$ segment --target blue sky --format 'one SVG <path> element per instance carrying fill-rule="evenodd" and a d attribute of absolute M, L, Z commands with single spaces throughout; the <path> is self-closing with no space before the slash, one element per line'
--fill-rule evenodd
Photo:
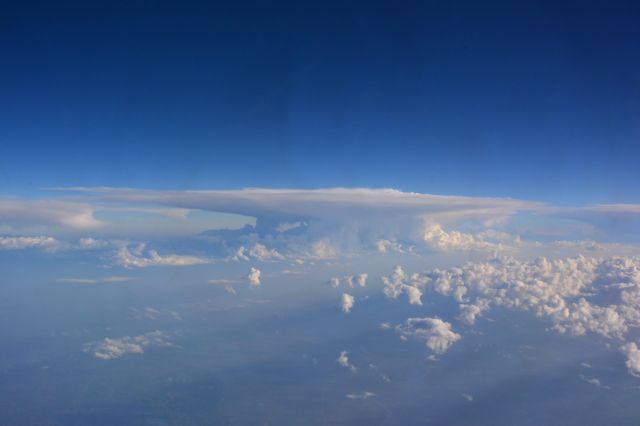
<path fill-rule="evenodd" d="M 360 425 L 391 424 L 568 425 L 639 424 L 640 328 L 640 6 L 633 3 L 479 2 L 251 2 L 232 6 L 214 2 L 3 2 L 0 6 L 0 422 L 7 425 L 308 424 Z"/>
<path fill-rule="evenodd" d="M 426 193 L 516 197 L 564 204 L 638 202 L 640 115 L 638 27 L 640 12 L 632 3 L 616 2 L 612 5 L 518 3 L 510 6 L 447 5 L 430 2 L 411 2 L 395 7 L 374 3 L 303 5 L 296 2 L 241 8 L 213 4 L 127 3 L 127 7 L 81 2 L 74 4 L 5 4 L 2 9 L 0 47 L 3 65 L 0 69 L 0 185 L 5 195 L 31 196 L 47 186 L 125 186 L 147 188 L 336 187 L 390 187 Z"/>

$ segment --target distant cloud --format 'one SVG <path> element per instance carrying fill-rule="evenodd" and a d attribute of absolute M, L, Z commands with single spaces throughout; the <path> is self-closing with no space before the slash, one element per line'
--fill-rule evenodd
<path fill-rule="evenodd" d="M 109 277 L 97 278 L 60 278 L 56 280 L 59 282 L 73 283 L 80 284 L 96 284 L 101 282 L 106 283 L 115 283 L 126 282 L 132 280 L 133 278 L 126 276 L 107 276 Z"/>
<path fill-rule="evenodd" d="M 352 364 L 350 363 L 347 351 L 341 351 L 340 355 L 339 356 L 336 361 L 341 366 L 350 370 L 354 373 L 357 372 L 357 368 Z"/>
<path fill-rule="evenodd" d="M 254 287 L 260 286 L 261 282 L 261 271 L 256 268 L 252 267 L 247 277 L 248 284 Z"/>
<path fill-rule="evenodd" d="M 0 250 L 19 250 L 33 248 L 54 248 L 60 244 L 57 240 L 52 237 L 40 236 L 0 236 Z"/>
<path fill-rule="evenodd" d="M 344 293 L 341 298 L 341 307 L 344 313 L 350 313 L 352 308 L 353 308 L 355 301 L 354 297 L 346 293 Z"/>
<path fill-rule="evenodd" d="M 350 275 L 342 277 L 334 277 L 329 280 L 329 284 L 334 288 L 338 288 L 342 285 L 350 288 L 354 288 L 354 282 L 361 287 L 365 287 L 368 276 L 367 272 L 356 275 Z"/>
<path fill-rule="evenodd" d="M 19 229 L 42 226 L 58 226 L 78 230 L 98 228 L 104 224 L 94 217 L 95 208 L 89 204 L 78 203 L 56 200 L 27 200 L 0 198 L 0 225 L 5 225 L 9 226 L 13 229 Z"/>
<path fill-rule="evenodd" d="M 406 320 L 405 324 L 396 326 L 396 331 L 402 336 L 415 338 L 420 340 L 424 340 L 427 347 L 437 354 L 441 354 L 445 352 L 456 342 L 461 339 L 461 336 L 453 331 L 451 324 L 438 318 L 424 317 L 426 318 L 410 318 Z"/>
<path fill-rule="evenodd" d="M 437 247 L 453 247 L 456 236 L 433 235 L 433 230 L 425 232 L 425 223 L 435 223 L 448 226 L 469 220 L 485 224 L 496 224 L 517 212 L 542 208 L 542 203 L 500 198 L 445 196 L 404 192 L 392 189 L 346 188 L 333 188 L 308 190 L 286 189 L 251 189 L 208 191 L 157 191 L 102 187 L 104 188 L 69 188 L 65 189 L 90 195 L 92 201 L 98 200 L 102 205 L 129 206 L 159 205 L 168 208 L 232 213 L 256 218 L 255 236 L 263 245 L 267 241 L 282 245 L 278 251 L 283 255 L 282 246 L 305 248 L 297 251 L 298 256 L 318 260 L 335 258 L 344 247 L 357 242 L 367 247 L 375 246 L 379 252 L 408 252 L 404 240 L 416 242 L 424 241 L 431 242 Z"/>
<path fill-rule="evenodd" d="M 108 241 L 87 237 L 85 238 L 81 238 L 79 241 L 79 244 L 81 248 L 88 249 L 98 249 L 108 247 L 111 245 Z"/>
<path fill-rule="evenodd" d="M 126 246 L 119 247 L 115 255 L 115 259 L 116 263 L 126 268 L 135 267 L 143 268 L 153 266 L 189 266 L 209 263 L 213 263 L 215 260 L 196 256 L 191 256 L 170 254 L 161 256 L 154 250 L 148 250 L 146 258 L 143 254 L 145 247 L 144 245 L 140 245 L 132 251 Z"/>
<path fill-rule="evenodd" d="M 282 233 L 297 229 L 301 227 L 306 226 L 306 223 L 298 221 L 292 223 L 284 222 L 277 225 L 276 230 L 277 232 Z"/>
<path fill-rule="evenodd" d="M 57 279 L 58 282 L 62 282 L 80 284 L 96 284 L 98 281 L 95 279 L 75 278 L 61 278 Z"/>
<path fill-rule="evenodd" d="M 376 394 L 372 392 L 366 391 L 362 393 L 350 393 L 346 395 L 346 398 L 353 400 L 362 399 L 369 399 L 376 396 Z"/>
<path fill-rule="evenodd" d="M 103 360 L 111 360 L 120 358 L 128 354 L 143 354 L 145 349 L 151 347 L 170 347 L 174 345 L 169 341 L 168 336 L 156 329 L 155 331 L 136 336 L 126 336 L 119 338 L 106 338 L 100 342 L 90 343 L 85 346 L 84 351 L 88 353 L 92 353 L 95 358 Z"/>
<path fill-rule="evenodd" d="M 255 243 L 252 247 L 248 249 L 243 246 L 239 247 L 231 258 L 231 260 L 242 261 L 246 261 L 253 259 L 264 262 L 268 261 L 279 260 L 281 261 L 286 259 L 285 256 L 280 253 L 275 249 L 269 249 L 264 245 L 259 243 Z"/>

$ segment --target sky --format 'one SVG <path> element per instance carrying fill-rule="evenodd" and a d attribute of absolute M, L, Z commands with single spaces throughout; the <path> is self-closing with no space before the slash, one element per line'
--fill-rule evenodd
<path fill-rule="evenodd" d="M 2 8 L 0 50 L 2 54 L 0 116 L 0 183 L 5 193 L 27 196 L 49 186 L 127 186 L 144 188 L 193 189 L 260 187 L 298 188 L 347 187 L 389 187 L 424 193 L 513 197 L 572 205 L 584 203 L 636 203 L 639 152 L 638 7 L 632 3 L 529 2 L 479 5 L 474 2 L 330 3 L 262 2 L 233 6 L 212 2 L 61 3 L 4 2 Z"/>
<path fill-rule="evenodd" d="M 636 425 L 640 423 L 640 171 L 640 7 L 632 2 L 242 2 L 135 2 L 2 2 L 0 9 L 0 422 L 4 425 L 251 425 L 256 424 L 369 425 Z"/>

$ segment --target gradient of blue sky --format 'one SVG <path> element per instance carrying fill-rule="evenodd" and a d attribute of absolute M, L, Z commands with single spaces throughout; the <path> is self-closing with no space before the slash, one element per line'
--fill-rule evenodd
<path fill-rule="evenodd" d="M 114 4 L 4 2 L 0 11 L 0 186 L 4 195 L 32 195 L 45 186 L 102 185 L 156 188 L 311 187 L 347 186 L 392 187 L 421 192 L 539 199 L 559 204 L 639 202 L 640 114 L 640 7 L 632 2 L 596 5 L 518 2 L 518 6 L 408 2 L 390 7 L 373 1 L 347 5 L 256 2 L 241 8 L 202 3 L 178 6 L 160 2 L 126 2 Z"/>

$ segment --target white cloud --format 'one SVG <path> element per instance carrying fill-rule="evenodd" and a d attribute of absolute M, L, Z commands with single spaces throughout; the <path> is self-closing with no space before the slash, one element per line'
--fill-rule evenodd
<path fill-rule="evenodd" d="M 94 214 L 95 208 L 88 204 L 83 204 L 57 200 L 30 200 L 8 199 L 0 199 L 0 224 L 7 225 L 14 229 L 21 229 L 35 226 L 50 225 L 79 230 L 86 229 L 91 229 L 100 227 L 103 223 L 94 218 Z"/>
<path fill-rule="evenodd" d="M 261 261 L 274 260 L 283 260 L 286 258 L 275 249 L 269 249 L 265 246 L 261 244 L 257 243 L 249 250 L 249 256 Z"/>
<path fill-rule="evenodd" d="M 462 393 L 461 396 L 469 402 L 473 402 L 474 398 L 473 396 L 467 393 Z"/>
<path fill-rule="evenodd" d="M 209 263 L 213 263 L 215 260 L 196 256 L 190 256 L 173 254 L 161 256 L 154 250 L 148 250 L 146 258 L 143 255 L 145 245 L 141 245 L 132 251 L 126 246 L 119 247 L 115 255 L 115 259 L 116 263 L 126 268 L 134 267 L 167 266 L 189 266 Z"/>
<path fill-rule="evenodd" d="M 110 276 L 103 279 L 102 280 L 102 281 L 111 283 L 124 282 L 130 281 L 134 278 L 126 276 Z"/>
<path fill-rule="evenodd" d="M 109 277 L 99 278 L 60 278 L 56 280 L 59 282 L 73 283 L 80 284 L 96 284 L 100 282 L 107 283 L 113 283 L 126 282 L 132 280 L 132 277 L 122 276 L 107 276 Z"/>
<path fill-rule="evenodd" d="M 291 217 L 325 218 L 332 219 L 350 217 L 358 217 L 362 220 L 362 213 L 366 212 L 369 217 L 387 217 L 391 214 L 401 215 L 405 214 L 420 216 L 430 214 L 450 217 L 452 212 L 476 216 L 509 214 L 519 210 L 538 208 L 543 204 L 503 198 L 490 198 L 434 195 L 405 192 L 392 189 L 337 188 L 306 190 L 292 189 L 257 189 L 194 191 L 159 191 L 116 188 L 66 188 L 66 190 L 100 194 L 103 201 L 110 202 L 164 205 L 174 207 L 236 213 L 255 217 L 278 214 Z"/>
<path fill-rule="evenodd" d="M 99 281 L 95 279 L 75 278 L 60 278 L 55 281 L 68 283 L 83 284 L 95 284 Z"/>
<path fill-rule="evenodd" d="M 602 385 L 601 381 L 597 378 L 594 377 L 590 378 L 583 375 L 580 375 L 580 378 L 586 382 L 592 385 L 600 387 Z"/>
<path fill-rule="evenodd" d="M 494 252 L 516 247 L 521 245 L 520 237 L 491 229 L 486 230 L 477 234 L 469 234 L 453 230 L 448 232 L 446 231 L 438 224 L 431 223 L 426 225 L 423 236 L 423 239 L 429 248 L 438 251 L 487 251 Z"/>
<path fill-rule="evenodd" d="M 420 340 L 424 340 L 427 347 L 437 354 L 441 354 L 445 352 L 456 342 L 461 339 L 461 336 L 453 331 L 450 323 L 444 321 L 438 318 L 424 317 L 426 318 L 410 318 L 406 320 L 404 325 L 400 325 L 396 326 L 396 330 L 402 336 L 415 338 Z"/>
<path fill-rule="evenodd" d="M 238 248 L 233 256 L 231 256 L 231 260 L 242 261 L 246 261 L 253 259 L 264 262 L 268 261 L 279 260 L 286 260 L 285 256 L 280 253 L 275 249 L 269 249 L 264 245 L 259 243 L 255 243 L 250 249 L 246 249 L 245 246 L 241 246 Z"/>
<path fill-rule="evenodd" d="M 362 273 L 355 276 L 351 275 L 340 277 L 332 277 L 329 281 L 330 286 L 334 288 L 340 287 L 341 285 L 350 288 L 354 288 L 354 283 L 361 287 L 365 287 L 368 276 L 368 273 Z"/>
<path fill-rule="evenodd" d="M 105 360 L 110 360 L 120 358 L 128 354 L 140 354 L 144 353 L 144 349 L 150 347 L 168 347 L 173 346 L 166 335 L 158 330 L 137 336 L 126 336 L 119 338 L 106 338 L 99 342 L 92 343 L 85 345 L 84 351 L 88 353 L 92 353 L 95 358 Z"/>
<path fill-rule="evenodd" d="M 410 304 L 417 305 L 422 305 L 421 297 L 423 293 L 415 284 L 413 281 L 414 277 L 408 277 L 401 266 L 397 265 L 394 269 L 392 276 L 383 276 L 382 281 L 384 285 L 384 293 L 388 298 L 397 299 L 403 292 L 407 295 Z"/>
<path fill-rule="evenodd" d="M 403 254 L 407 252 L 412 250 L 410 249 L 405 250 L 401 244 L 395 241 L 385 239 L 381 239 L 376 241 L 375 245 L 378 252 L 384 254 L 391 252 L 394 252 Z"/>
<path fill-rule="evenodd" d="M 356 276 L 356 280 L 357 284 L 361 287 L 365 287 L 367 282 L 368 274 L 366 273 L 362 273 Z"/>
<path fill-rule="evenodd" d="M 337 257 L 338 253 L 337 249 L 331 245 L 328 241 L 323 239 L 317 241 L 312 244 L 308 257 L 312 259 L 324 260 L 325 259 L 332 259 Z"/>
<path fill-rule="evenodd" d="M 219 285 L 223 286 L 226 292 L 233 295 L 237 294 L 236 289 L 235 291 L 234 285 L 240 282 L 240 280 L 222 279 L 212 279 L 208 281 L 210 284 Z"/>
<path fill-rule="evenodd" d="M 261 271 L 256 268 L 252 267 L 247 277 L 248 284 L 254 287 L 260 286 L 261 282 L 260 278 L 261 276 Z"/>
<path fill-rule="evenodd" d="M 395 251 L 400 253 L 408 251 L 402 245 L 422 241 L 425 223 L 437 223 L 448 226 L 468 220 L 483 224 L 494 224 L 518 211 L 538 209 L 543 204 L 504 198 L 493 198 L 444 196 L 404 192 L 392 189 L 336 188 L 308 190 L 282 189 L 254 189 L 207 191 L 156 191 L 115 188 L 67 188 L 91 195 L 86 199 L 106 205 L 142 206 L 149 205 L 192 210 L 202 210 L 237 214 L 256 218 L 256 238 L 262 239 L 260 243 L 273 242 L 283 245 L 277 249 L 282 253 L 283 246 L 298 247 L 297 254 L 312 259 L 332 259 L 345 249 L 376 246 L 380 252 Z M 301 228 L 301 232 L 289 232 Z"/>
<path fill-rule="evenodd" d="M 344 313 L 350 313 L 350 312 L 354 305 L 355 301 L 354 297 L 346 293 L 344 293 L 341 298 L 341 307 Z"/>
<path fill-rule="evenodd" d="M 357 372 L 357 368 L 352 364 L 350 363 L 347 351 L 341 351 L 340 355 L 339 356 L 336 361 L 341 366 L 345 368 L 347 368 L 353 372 Z"/>
<path fill-rule="evenodd" d="M 369 399 L 373 397 L 375 397 L 375 393 L 367 391 L 366 391 L 362 393 L 350 393 L 346 395 L 346 398 L 353 400 L 362 399 Z"/>
<path fill-rule="evenodd" d="M 57 247 L 60 243 L 52 237 L 40 236 L 0 236 L 0 250 L 17 250 L 33 248 L 42 248 L 49 249 Z"/>
<path fill-rule="evenodd" d="M 386 296 L 396 298 L 407 286 L 452 297 L 459 303 L 461 320 L 471 325 L 486 311 L 495 305 L 532 312 L 537 316 L 549 318 L 557 332 L 578 335 L 593 333 L 610 339 L 625 340 L 631 328 L 640 328 L 640 257 L 590 258 L 579 256 L 552 260 L 541 258 L 531 261 L 521 261 L 508 257 L 496 258 L 486 262 L 468 262 L 462 266 L 445 269 L 436 269 L 422 273 L 409 275 L 400 267 L 395 267 L 393 275 L 383 278 Z M 621 346 L 628 358 L 627 365 L 631 372 L 640 374 L 640 355 L 634 342 Z"/>
<path fill-rule="evenodd" d="M 278 224 L 276 228 L 276 232 L 280 233 L 284 233 L 301 227 L 306 226 L 306 223 L 298 221 L 291 223 L 285 222 Z"/>
<path fill-rule="evenodd" d="M 627 356 L 626 365 L 630 373 L 636 376 L 640 376 L 640 350 L 635 342 L 625 343 L 620 349 Z"/>
<path fill-rule="evenodd" d="M 108 247 L 111 245 L 108 241 L 87 237 L 85 238 L 81 238 L 79 241 L 79 244 L 81 248 L 86 249 L 98 249 Z"/>

